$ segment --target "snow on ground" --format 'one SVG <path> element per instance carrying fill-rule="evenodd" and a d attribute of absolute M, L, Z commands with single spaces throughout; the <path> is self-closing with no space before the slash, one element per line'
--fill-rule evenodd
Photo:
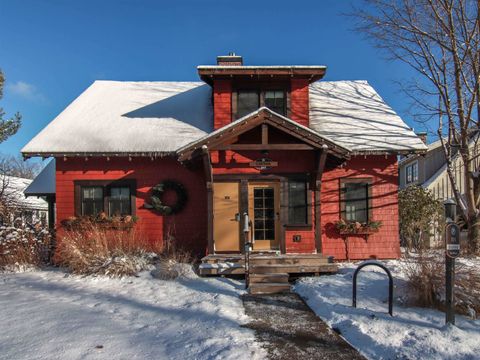
<path fill-rule="evenodd" d="M 234 280 L 215 278 L 191 278 L 174 281 L 165 281 L 152 278 L 149 273 L 143 273 L 137 278 L 112 279 L 104 277 L 84 277 L 69 275 L 54 269 L 13 274 L 0 274 L 0 359 L 161 359 L 248 359 L 263 358 L 266 354 L 255 340 L 253 330 L 242 327 L 249 319 L 245 314 L 240 295 L 243 291 L 243 284 Z"/>
<path fill-rule="evenodd" d="M 445 326 L 445 313 L 435 310 L 401 305 L 406 293 L 406 287 L 400 261 L 387 261 L 387 265 L 394 277 L 394 298 L 393 317 L 388 316 L 388 286 L 387 275 L 379 268 L 368 266 L 358 274 L 357 309 L 352 307 L 352 286 L 353 272 L 358 264 L 343 264 L 337 275 L 300 279 L 293 289 L 304 298 L 310 307 L 333 328 L 338 329 L 346 340 L 369 359 L 480 359 L 480 320 L 473 320 L 457 315 L 456 326 Z"/>

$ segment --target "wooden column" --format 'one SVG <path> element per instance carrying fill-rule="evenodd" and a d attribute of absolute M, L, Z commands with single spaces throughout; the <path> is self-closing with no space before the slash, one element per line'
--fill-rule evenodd
<path fill-rule="evenodd" d="M 314 196 L 315 200 L 314 199 L 315 233 L 315 246 L 318 254 L 322 252 L 322 245 L 321 216 L 321 196 L 322 178 L 327 156 L 328 152 L 328 145 L 323 145 L 321 151 L 317 152 L 317 162 L 315 176 Z"/>
<path fill-rule="evenodd" d="M 205 176 L 206 181 L 207 199 L 207 249 L 209 255 L 214 253 L 213 224 L 213 177 L 211 161 L 209 151 L 207 146 L 202 146 L 202 157 Z"/>

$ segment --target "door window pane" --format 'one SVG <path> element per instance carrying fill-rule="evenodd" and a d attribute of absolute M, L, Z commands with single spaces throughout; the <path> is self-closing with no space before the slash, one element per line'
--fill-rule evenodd
<path fill-rule="evenodd" d="M 130 187 L 110 187 L 109 208 L 109 216 L 116 216 L 127 215 L 131 214 Z"/>
<path fill-rule="evenodd" d="M 252 91 L 248 90 L 246 91 L 238 91 L 237 106 L 237 118 L 240 118 L 246 115 L 255 111 L 259 108 L 259 96 L 256 90 Z"/>
<path fill-rule="evenodd" d="M 81 193 L 82 197 L 81 211 L 82 215 L 90 215 L 94 216 L 99 214 L 99 213 L 104 211 L 103 204 L 103 187 L 99 186 L 90 186 L 86 187 L 82 187 Z"/>
<path fill-rule="evenodd" d="M 288 195 L 289 197 L 288 201 L 289 215 L 289 224 L 308 224 L 307 211 L 307 192 L 306 185 L 305 181 L 300 181 L 290 180 L 289 183 Z"/>
<path fill-rule="evenodd" d="M 285 94 L 283 90 L 268 90 L 270 91 L 265 91 L 265 106 L 278 113 L 282 115 L 285 115 Z"/>
<path fill-rule="evenodd" d="M 275 220 L 274 197 L 274 188 L 254 188 L 253 192 L 254 194 L 254 223 L 255 229 L 254 234 L 256 240 L 275 240 Z"/>

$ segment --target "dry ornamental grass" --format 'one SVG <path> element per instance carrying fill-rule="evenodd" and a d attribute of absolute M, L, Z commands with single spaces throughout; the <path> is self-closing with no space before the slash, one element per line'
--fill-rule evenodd
<path fill-rule="evenodd" d="M 442 252 L 436 251 L 429 251 L 417 256 L 409 257 L 405 264 L 405 269 L 408 280 L 408 286 L 410 290 L 410 300 L 416 305 L 424 307 L 433 307 L 444 309 L 445 305 L 445 258 Z M 479 266 L 474 266 L 474 260 L 462 259 L 457 259 L 456 265 L 455 286 L 455 307 L 457 312 L 475 318 L 480 314 L 480 274 L 478 270 Z"/>

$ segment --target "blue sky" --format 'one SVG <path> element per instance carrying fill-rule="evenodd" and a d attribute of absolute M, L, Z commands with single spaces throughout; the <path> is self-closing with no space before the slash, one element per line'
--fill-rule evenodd
<path fill-rule="evenodd" d="M 290 64 L 325 65 L 329 68 L 325 80 L 368 80 L 380 94 L 404 119 L 410 126 L 420 130 L 413 122 L 408 114 L 409 101 L 394 82 L 413 75 L 405 65 L 389 62 L 359 34 L 353 31 L 352 19 L 341 15 L 350 9 L 350 1 L 232 1 L 222 0 L 182 1 L 84 0 L 80 1 L 54 0 L 0 0 L 0 65 L 6 76 L 7 81 L 3 99 L 0 104 L 10 114 L 16 111 L 22 112 L 24 123 L 18 134 L 0 145 L 0 153 L 18 154 L 21 148 L 96 79 L 129 80 L 198 80 L 196 66 L 200 64 L 214 64 L 216 56 L 233 51 L 243 56 L 246 65 L 286 65 Z"/>

